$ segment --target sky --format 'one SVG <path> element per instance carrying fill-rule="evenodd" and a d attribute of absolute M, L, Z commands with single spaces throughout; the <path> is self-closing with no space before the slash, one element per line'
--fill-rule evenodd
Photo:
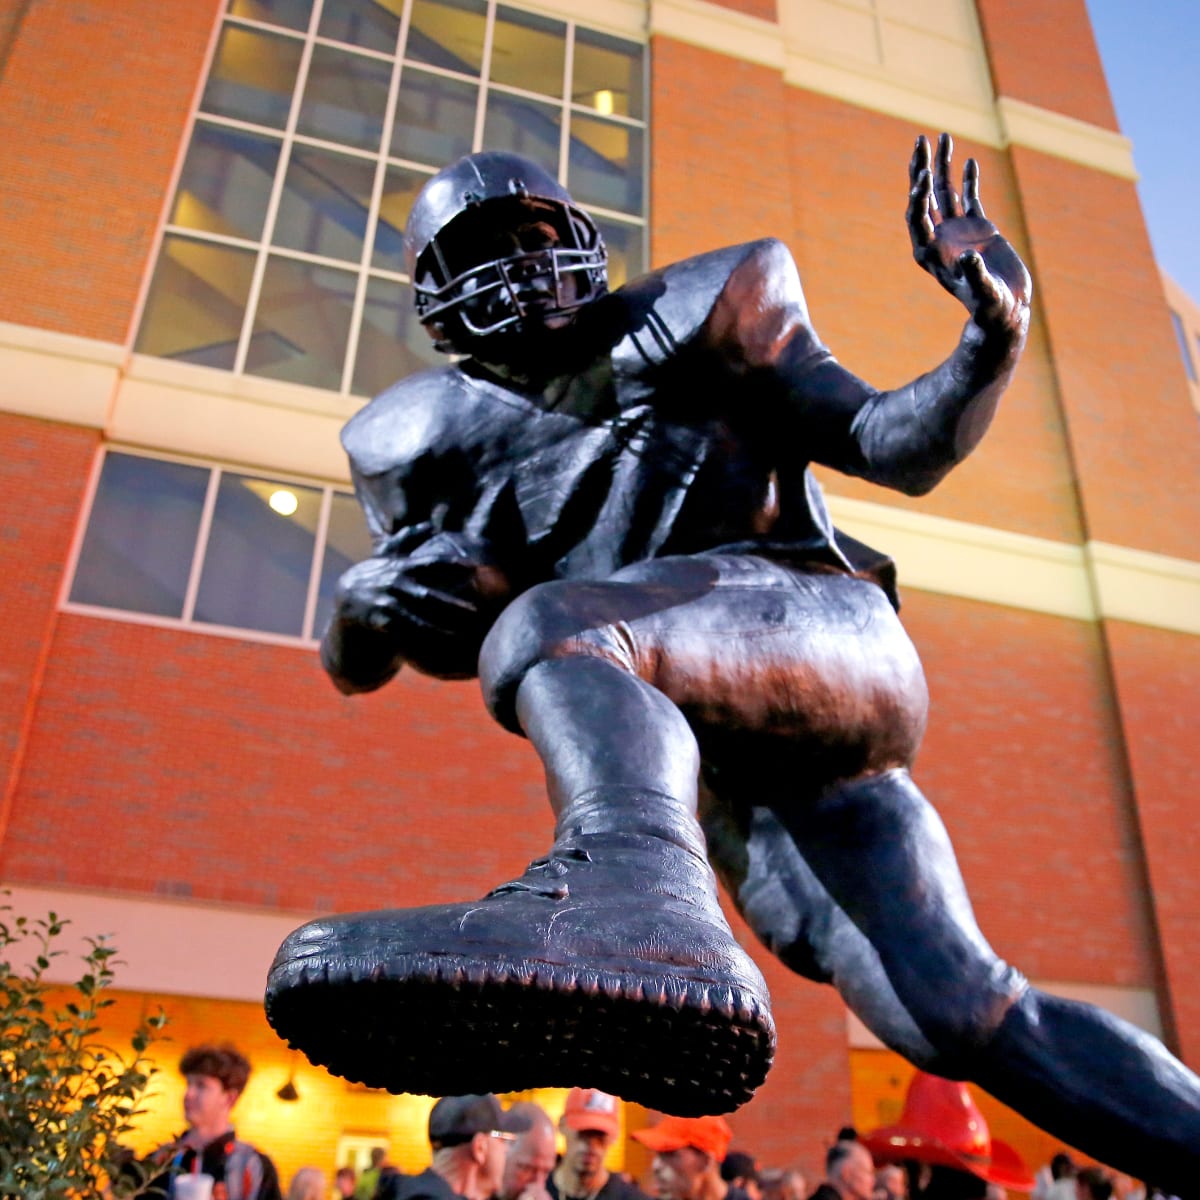
<path fill-rule="evenodd" d="M 1138 190 L 1155 253 L 1161 267 L 1200 304 L 1200 80 L 1200 2 L 1196 0 L 1086 0 L 1122 133 L 1132 141 L 1134 164 L 1140 176 Z"/>

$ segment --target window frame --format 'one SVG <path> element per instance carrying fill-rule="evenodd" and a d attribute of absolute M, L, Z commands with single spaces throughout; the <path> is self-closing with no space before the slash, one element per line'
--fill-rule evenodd
<path fill-rule="evenodd" d="M 383 194 L 389 170 L 395 167 L 431 177 L 440 166 L 392 154 L 392 139 L 400 90 L 407 68 L 469 83 L 476 89 L 473 149 L 481 148 L 490 94 L 555 105 L 559 115 L 558 180 L 568 187 L 572 114 L 624 125 L 640 133 L 641 212 L 634 214 L 590 203 L 584 207 L 597 218 L 635 231 L 643 269 L 649 262 L 650 162 L 650 44 L 625 34 L 614 34 L 568 16 L 503 0 L 487 0 L 482 71 L 477 77 L 406 57 L 398 49 L 407 43 L 413 0 L 405 0 L 392 53 L 342 42 L 317 34 L 326 0 L 314 0 L 307 29 L 302 31 L 231 13 L 225 3 L 214 27 L 210 54 L 187 127 L 144 281 L 141 303 L 129 336 L 133 353 L 187 365 L 182 359 L 137 348 L 149 315 L 151 290 L 169 238 L 251 252 L 254 260 L 248 293 L 243 306 L 232 367 L 213 368 L 233 377 L 295 383 L 275 376 L 247 371 L 269 262 L 273 257 L 352 274 L 355 285 L 338 388 L 317 387 L 323 393 L 364 400 L 367 394 L 354 391 L 360 337 L 370 282 L 376 280 L 407 286 L 412 282 L 406 272 L 372 265 Z M 279 145 L 275 171 L 258 240 L 174 223 L 184 166 L 200 125 L 271 139 Z M 328 151 L 361 158 L 375 167 L 358 263 L 272 243 L 295 147 Z M 200 107 L 223 35 L 228 29 L 240 29 L 298 42 L 301 52 L 284 127 L 279 129 L 238 118 L 207 113 Z M 391 65 L 379 147 L 375 152 L 297 132 L 313 55 L 318 46 Z M 565 37 L 562 97 L 554 98 L 490 80 L 493 35 L 500 7 L 562 23 Z M 575 38 L 578 28 L 641 47 L 642 117 L 597 113 L 592 107 L 572 99 Z"/>
<path fill-rule="evenodd" d="M 355 497 L 352 486 L 245 464 L 216 461 L 107 441 L 97 448 L 85 488 L 75 532 L 65 566 L 57 607 L 62 612 L 154 627 L 310 650 L 320 645 L 319 631 L 313 628 L 320 597 L 320 586 L 334 495 Z M 209 472 L 184 598 L 182 616 L 173 617 L 70 600 L 99 488 L 105 461 L 110 453 L 201 468 Z M 313 537 L 313 554 L 309 570 L 302 627 L 299 635 L 280 634 L 248 627 L 217 624 L 195 619 L 194 614 L 221 479 L 225 473 L 259 477 L 274 483 L 321 491 L 320 511 Z"/>
<path fill-rule="evenodd" d="M 1189 383 L 1195 385 L 1199 382 L 1197 361 L 1192 352 L 1187 327 L 1182 315 L 1172 307 L 1169 311 L 1176 339 L 1183 364 Z M 1200 335 L 1197 335 L 1197 348 L 1200 349 Z"/>

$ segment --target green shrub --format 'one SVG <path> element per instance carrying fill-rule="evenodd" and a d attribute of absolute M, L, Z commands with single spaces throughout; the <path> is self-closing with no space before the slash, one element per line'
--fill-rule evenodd
<path fill-rule="evenodd" d="M 73 985 L 65 988 L 44 979 L 52 960 L 66 953 L 54 947 L 67 922 L 53 914 L 33 920 L 14 914 L 10 904 L 0 904 L 0 1197 L 30 1200 L 140 1195 L 145 1189 L 145 1173 L 123 1146 L 149 1081 L 157 1071 L 145 1053 L 159 1039 L 167 1018 L 161 1011 L 142 1018 L 124 1054 L 101 1042 L 100 1014 L 116 1002 L 104 993 L 114 983 L 114 949 L 104 936 L 85 939 L 90 949 L 80 957 L 84 971 Z"/>

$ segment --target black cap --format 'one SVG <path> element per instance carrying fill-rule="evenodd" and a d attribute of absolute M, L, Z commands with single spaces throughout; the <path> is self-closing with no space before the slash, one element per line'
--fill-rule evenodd
<path fill-rule="evenodd" d="M 493 1132 L 522 1133 L 532 1126 L 529 1118 L 505 1111 L 494 1094 L 447 1097 L 440 1099 L 434 1105 L 429 1117 L 428 1132 L 430 1144 L 435 1150 L 468 1142 L 475 1134 Z"/>

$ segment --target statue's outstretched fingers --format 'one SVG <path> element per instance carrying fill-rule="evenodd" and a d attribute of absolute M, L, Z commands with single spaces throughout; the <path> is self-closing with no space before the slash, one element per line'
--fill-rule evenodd
<path fill-rule="evenodd" d="M 979 168 L 977 160 L 969 157 L 964 167 L 962 196 L 964 215 L 981 219 L 986 219 L 986 214 L 981 203 L 979 195 Z"/>
<path fill-rule="evenodd" d="M 953 149 L 953 140 L 949 134 L 943 132 L 939 137 L 934 169 L 934 196 L 943 219 L 962 216 L 962 209 L 960 199 L 953 185 L 951 170 Z"/>

